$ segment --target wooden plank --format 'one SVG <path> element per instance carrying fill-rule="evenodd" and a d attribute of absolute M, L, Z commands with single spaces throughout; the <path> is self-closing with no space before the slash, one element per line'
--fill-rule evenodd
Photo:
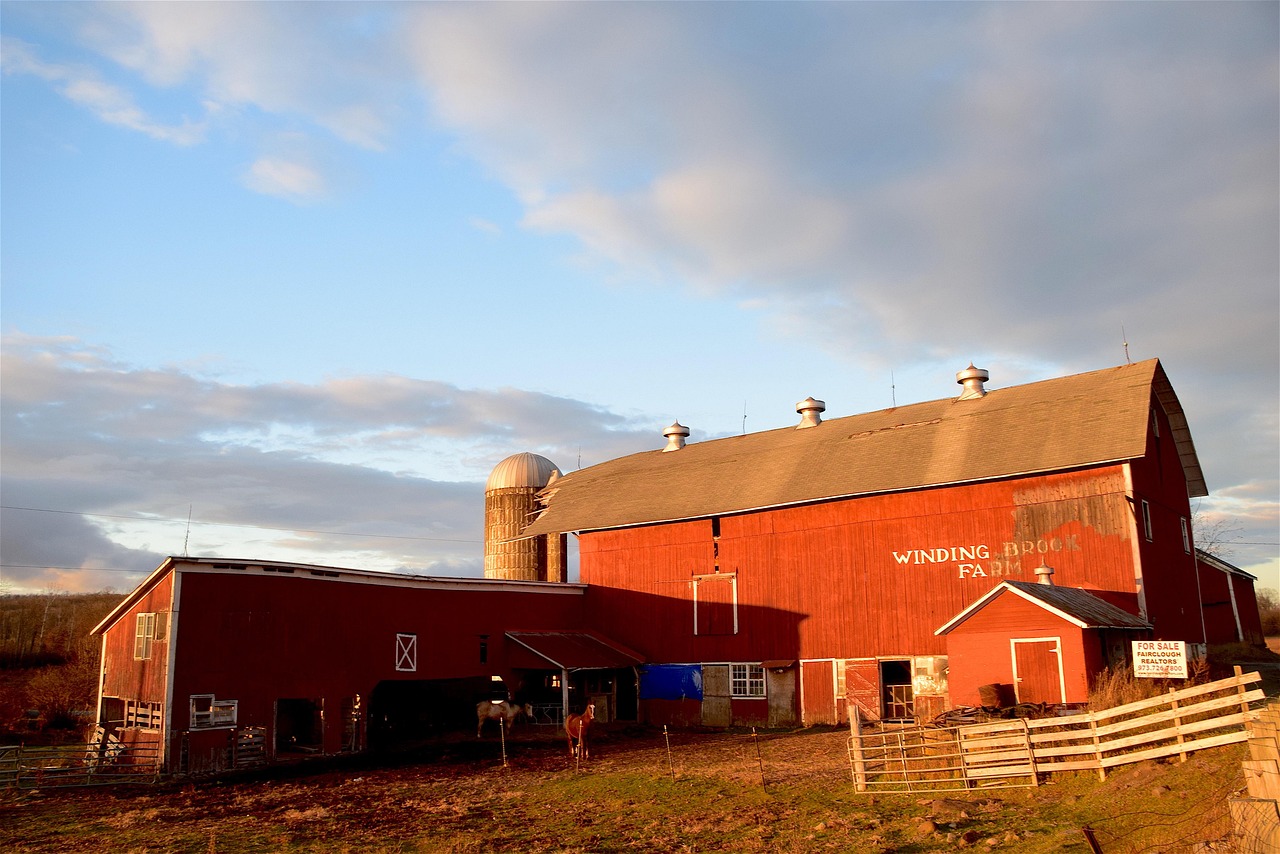
<path fill-rule="evenodd" d="M 1226 708 L 1239 708 L 1241 698 L 1237 696 L 1228 696 L 1200 702 L 1193 705 L 1180 706 L 1178 709 L 1155 713 L 1098 727 L 1099 736 L 1105 736 L 1137 728 L 1171 721 L 1179 717 L 1186 718 Z M 1263 699 L 1265 695 L 1261 690 L 1254 690 L 1245 695 L 1247 700 Z"/>
<path fill-rule="evenodd" d="M 1122 739 L 1110 740 L 1102 743 L 1101 750 L 1107 752 L 1123 749 L 1162 740 L 1176 740 L 1180 732 L 1184 735 L 1220 729 L 1234 725 L 1243 725 L 1242 715 L 1237 714 L 1220 718 L 1215 718 L 1184 725 L 1180 728 L 1170 727 L 1154 732 L 1141 734 Z"/>
<path fill-rule="evenodd" d="M 1101 761 L 1100 765 L 1105 768 L 1142 761 L 1148 759 L 1161 758 L 1177 754 L 1180 749 L 1191 751 L 1221 746 L 1245 741 L 1248 734 L 1242 731 L 1188 742 L 1181 746 L 1176 744 L 1169 746 L 1130 753 L 1112 757 L 1104 757 Z"/>
<path fill-rule="evenodd" d="M 1232 690 L 1261 680 L 1260 674 L 1255 671 L 1237 678 L 1235 677 L 1178 690 L 1175 695 L 1179 701 L 1186 699 L 1224 691 Z M 1137 712 L 1147 708 L 1158 707 L 1167 703 L 1170 695 L 1155 697 L 1092 713 L 1099 720 Z M 1235 695 L 1238 701 L 1240 695 Z"/>
<path fill-rule="evenodd" d="M 1264 799 L 1280 800 L 1280 764 L 1275 760 L 1243 760 L 1242 766 L 1249 796 Z"/>

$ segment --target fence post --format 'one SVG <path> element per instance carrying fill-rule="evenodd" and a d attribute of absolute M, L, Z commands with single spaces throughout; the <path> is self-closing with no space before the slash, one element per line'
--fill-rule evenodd
<path fill-rule="evenodd" d="M 1179 706 L 1176 689 L 1171 687 L 1167 690 L 1170 696 L 1171 709 L 1175 714 L 1173 721 L 1176 733 L 1177 743 L 1181 749 L 1184 744 L 1184 736 L 1181 729 L 1182 720 L 1178 713 Z M 1184 763 L 1188 760 L 1185 750 L 1180 749 L 1179 754 L 1180 762 Z"/>
<path fill-rule="evenodd" d="M 852 770 L 855 784 L 855 790 L 859 792 L 865 792 L 867 788 L 866 768 L 863 747 L 862 725 L 860 709 L 855 702 L 852 707 L 852 713 L 850 717 L 850 728 L 851 732 L 850 739 L 852 747 L 853 766 Z"/>
<path fill-rule="evenodd" d="M 1250 709 L 1248 701 L 1244 699 L 1246 692 L 1246 683 L 1242 680 L 1243 673 L 1241 665 L 1234 665 L 1234 673 L 1237 693 L 1240 698 L 1241 710 L 1245 718 L 1244 723 L 1245 728 L 1248 730 Z"/>
<path fill-rule="evenodd" d="M 1097 733 L 1097 721 L 1094 712 L 1089 712 L 1089 724 L 1093 742 L 1095 757 L 1098 764 L 1098 775 L 1100 781 L 1105 781 L 1106 775 L 1106 770 L 1102 763 L 1103 757 L 1099 737 Z"/>

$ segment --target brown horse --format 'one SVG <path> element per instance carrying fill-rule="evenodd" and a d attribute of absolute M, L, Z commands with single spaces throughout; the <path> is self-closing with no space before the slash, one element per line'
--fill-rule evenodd
<path fill-rule="evenodd" d="M 589 755 L 587 734 L 594 717 L 594 704 L 588 704 L 583 714 L 579 715 L 570 715 L 566 718 L 565 727 L 570 755 L 585 758 Z"/>
<path fill-rule="evenodd" d="M 516 705 L 506 701 L 494 701 L 484 700 L 477 704 L 477 738 L 481 737 L 483 726 L 487 720 L 497 720 L 508 734 L 515 720 L 522 714 L 532 717 L 533 711 L 531 704 Z"/>

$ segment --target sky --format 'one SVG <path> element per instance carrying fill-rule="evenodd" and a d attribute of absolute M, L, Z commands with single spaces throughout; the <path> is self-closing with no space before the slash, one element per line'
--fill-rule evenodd
<path fill-rule="evenodd" d="M 795 401 L 825 399 L 829 418 L 957 395 L 955 374 L 971 363 L 991 371 L 990 389 L 1159 357 L 1184 405 L 1211 495 L 1194 503 L 1203 538 L 1267 587 L 1280 588 L 1280 11 L 1276 3 L 103 3 L 0 2 L 0 592 L 129 590 L 169 554 L 281 560 L 445 576 L 481 576 L 484 478 L 511 453 L 542 453 L 565 472 L 664 444 L 661 431 L 678 418 L 697 441 L 796 424 Z"/>

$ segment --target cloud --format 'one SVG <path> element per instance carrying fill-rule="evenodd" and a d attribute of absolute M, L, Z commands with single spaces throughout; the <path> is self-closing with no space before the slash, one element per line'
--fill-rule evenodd
<path fill-rule="evenodd" d="M 110 352 L 71 340 L 14 335 L 5 339 L 0 410 L 4 435 L 0 483 L 6 508 L 3 515 L 5 579 L 30 589 L 48 585 L 128 588 L 168 554 L 182 553 L 289 560 L 445 575 L 480 575 L 482 568 L 483 482 L 498 460 L 523 450 L 542 452 L 568 469 L 573 451 L 563 445 L 564 423 L 575 421 L 591 462 L 660 445 L 657 430 L 580 402 L 516 389 L 466 390 L 448 384 L 393 376 L 340 378 L 316 385 L 294 383 L 236 386 L 173 369 L 137 369 L 114 360 Z"/>
<path fill-rule="evenodd" d="M 141 132 L 151 138 L 187 147 L 203 140 L 208 123 L 185 120 L 179 125 L 166 125 L 152 120 L 134 101 L 128 92 L 102 79 L 94 70 L 82 67 L 44 62 L 38 58 L 33 47 L 16 39 L 5 37 L 0 51 L 4 73 L 33 75 L 50 83 L 67 99 L 91 111 L 103 122 Z"/>
<path fill-rule="evenodd" d="M 252 164 L 243 179 L 245 186 L 257 192 L 297 202 L 313 201 L 323 197 L 327 190 L 325 177 L 307 164 L 275 157 L 262 157 Z"/>

